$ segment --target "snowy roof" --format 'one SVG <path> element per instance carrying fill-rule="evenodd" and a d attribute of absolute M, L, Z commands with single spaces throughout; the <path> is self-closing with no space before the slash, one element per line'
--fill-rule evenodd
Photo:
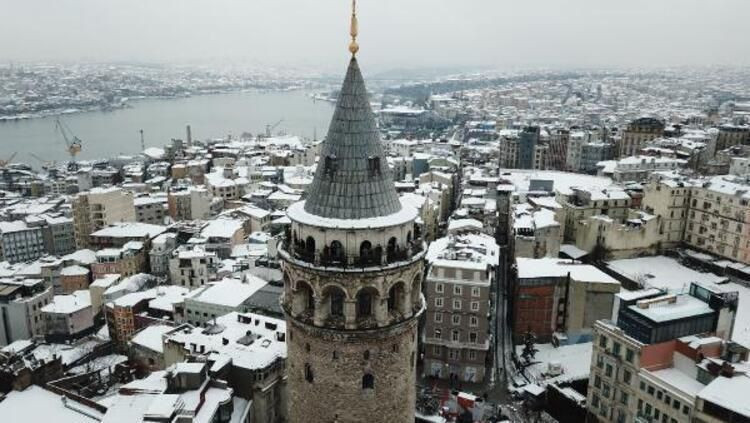
<path fill-rule="evenodd" d="M 535 348 L 538 350 L 534 357 L 534 363 L 526 369 L 539 383 L 545 384 L 560 382 L 566 382 L 587 379 L 589 375 L 591 362 L 591 356 L 593 347 L 591 342 L 554 347 L 552 344 L 535 344 Z M 555 376 L 551 376 L 547 375 L 549 363 L 561 364 L 562 370 L 562 374 Z M 524 347 L 521 345 L 516 347 L 519 355 Z"/>
<path fill-rule="evenodd" d="M 81 266 L 77 265 L 71 265 L 73 266 L 68 266 L 62 269 L 61 271 L 61 275 L 64 276 L 78 276 L 87 275 L 89 274 L 89 270 Z"/>
<path fill-rule="evenodd" d="M 165 325 L 155 324 L 147 327 L 136 333 L 132 338 L 130 342 L 132 344 L 144 347 L 158 353 L 163 353 L 163 343 L 162 336 L 168 332 L 175 329 L 174 327 Z"/>
<path fill-rule="evenodd" d="M 70 295 L 58 295 L 54 296 L 53 301 L 43 307 L 41 312 L 45 313 L 64 314 L 68 315 L 91 307 L 91 298 L 88 290 L 79 290 Z"/>
<path fill-rule="evenodd" d="M 235 279 L 226 278 L 221 281 L 209 284 L 201 291 L 195 295 L 191 296 L 191 300 L 211 304 L 215 304 L 228 307 L 238 307 L 255 293 L 266 285 L 267 282 L 257 277 L 250 275 L 246 275 L 245 282 Z"/>
<path fill-rule="evenodd" d="M 68 399 L 68 407 L 62 401 L 60 396 L 36 385 L 32 385 L 23 391 L 12 391 L 8 393 L 4 400 L 0 402 L 0 415 L 9 422 L 44 422 L 67 423 L 79 423 L 98 422 L 98 418 L 88 417 L 92 415 L 99 416 L 99 412 Z M 83 410 L 81 412 L 75 410 Z"/>
<path fill-rule="evenodd" d="M 98 237 L 125 238 L 144 238 L 146 237 L 153 238 L 166 231 L 166 227 L 160 225 L 156 225 L 134 222 L 121 222 L 102 229 L 91 234 L 91 236 Z"/>
<path fill-rule="evenodd" d="M 567 276 L 569 272 L 572 280 L 582 282 L 588 282 L 618 284 L 620 283 L 594 266 L 573 261 L 555 258 L 542 258 L 538 259 L 517 257 L 516 260 L 518 272 L 518 278 L 522 279 L 535 278 L 559 278 Z"/>
<path fill-rule="evenodd" d="M 207 238 L 232 238 L 239 231 L 243 228 L 243 220 L 224 218 L 218 218 L 210 221 L 201 231 L 200 236 Z"/>
<path fill-rule="evenodd" d="M 632 311 L 655 322 L 667 322 L 682 319 L 688 317 L 714 313 L 708 304 L 687 294 L 677 295 L 674 302 L 665 301 L 649 304 L 648 308 L 642 308 L 637 305 L 632 305 L 627 308 Z"/>
<path fill-rule="evenodd" d="M 675 367 L 660 369 L 661 370 L 650 371 L 643 369 L 642 371 L 661 382 L 670 386 L 693 398 L 694 398 L 697 393 L 702 390 L 705 386 L 694 378 Z"/>
<path fill-rule="evenodd" d="M 197 328 L 175 331 L 168 336 L 168 340 L 179 343 L 188 348 L 193 344 L 200 350 L 218 360 L 223 357 L 231 359 L 233 365 L 239 367 L 247 369 L 262 369 L 269 365 L 279 358 L 287 358 L 287 346 L 283 339 L 286 329 L 286 323 L 282 320 L 251 313 L 241 313 L 233 312 L 217 318 L 215 324 L 206 328 Z M 224 340 L 229 341 L 225 345 Z"/>
<path fill-rule="evenodd" d="M 450 235 L 436 240 L 429 244 L 426 259 L 432 266 L 459 268 L 473 270 L 485 270 L 490 266 L 496 266 L 499 261 L 499 247 L 493 237 L 485 234 L 479 234 L 470 233 L 461 235 Z"/>
<path fill-rule="evenodd" d="M 664 288 L 674 293 L 679 292 L 685 292 L 689 287 L 691 282 L 702 282 L 715 283 L 724 281 L 726 279 L 712 273 L 696 271 L 682 265 L 674 258 L 663 256 L 653 256 L 628 259 L 615 260 L 607 263 L 608 268 L 615 272 L 641 284 L 645 287 Z"/>
<path fill-rule="evenodd" d="M 478 220 L 470 218 L 464 219 L 450 219 L 448 226 L 448 231 L 450 232 L 463 229 L 474 229 L 481 230 L 484 226 L 482 222 Z"/>
<path fill-rule="evenodd" d="M 745 417 L 750 417 L 750 402 L 747 401 L 747 393 L 750 389 L 750 377 L 747 375 L 736 375 L 731 378 L 720 376 L 713 380 L 708 386 L 698 393 L 698 397 L 733 411 Z"/>

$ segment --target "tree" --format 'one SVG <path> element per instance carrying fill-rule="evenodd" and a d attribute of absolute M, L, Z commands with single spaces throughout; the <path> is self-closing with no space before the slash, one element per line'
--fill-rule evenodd
<path fill-rule="evenodd" d="M 523 339 L 524 347 L 521 355 L 524 361 L 528 364 L 534 359 L 535 355 L 538 351 L 535 347 L 535 342 L 536 338 L 530 330 L 524 334 L 524 341 Z"/>

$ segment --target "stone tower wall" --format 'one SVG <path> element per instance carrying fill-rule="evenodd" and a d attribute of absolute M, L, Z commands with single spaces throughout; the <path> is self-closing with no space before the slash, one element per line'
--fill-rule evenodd
<path fill-rule="evenodd" d="M 314 422 L 369 423 L 410 423 L 414 421 L 414 408 L 416 392 L 416 354 L 417 320 L 413 318 L 403 323 L 386 329 L 349 333 L 318 328 L 289 320 L 288 329 L 288 366 L 287 370 L 290 408 L 289 418 L 292 423 Z M 368 373 L 374 376 L 374 389 L 363 389 L 363 376 Z M 306 379 L 305 368 L 307 364 L 313 377 L 311 383 Z"/>

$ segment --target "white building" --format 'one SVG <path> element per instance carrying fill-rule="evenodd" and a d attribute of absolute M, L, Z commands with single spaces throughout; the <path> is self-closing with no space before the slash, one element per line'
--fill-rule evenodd
<path fill-rule="evenodd" d="M 182 247 L 172 252 L 169 262 L 169 269 L 170 279 L 172 284 L 191 288 L 201 287 L 207 283 L 214 281 L 216 277 L 216 273 L 219 262 L 216 254 L 212 252 L 208 252 L 201 247 L 196 246 L 191 249 L 186 247 Z"/>
<path fill-rule="evenodd" d="M 54 296 L 53 301 L 42 308 L 42 315 L 44 319 L 46 336 L 50 339 L 61 339 L 76 338 L 92 328 L 94 324 L 94 311 L 92 307 L 90 292 L 85 290 L 79 290 L 70 295 L 58 295 Z"/>

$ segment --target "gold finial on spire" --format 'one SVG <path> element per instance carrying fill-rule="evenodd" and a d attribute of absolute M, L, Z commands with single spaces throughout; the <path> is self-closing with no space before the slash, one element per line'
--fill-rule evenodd
<path fill-rule="evenodd" d="M 353 57 L 359 51 L 359 46 L 356 40 L 358 33 L 358 22 L 356 12 L 356 0 L 352 0 L 352 10 L 351 23 L 350 28 L 351 42 L 349 46 L 349 50 L 352 54 Z"/>

